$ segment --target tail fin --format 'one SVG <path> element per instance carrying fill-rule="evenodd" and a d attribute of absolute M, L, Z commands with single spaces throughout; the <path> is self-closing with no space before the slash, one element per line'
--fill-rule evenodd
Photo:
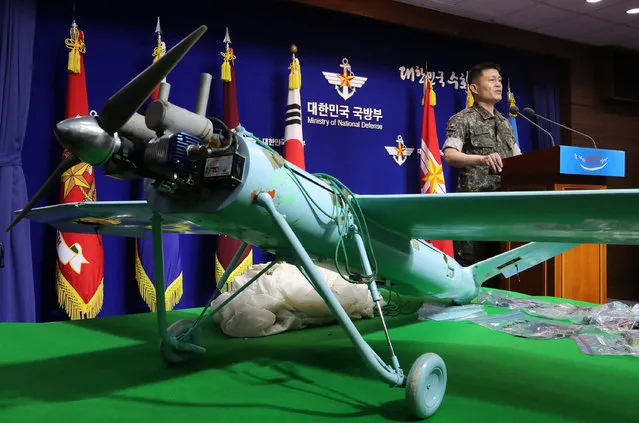
<path fill-rule="evenodd" d="M 501 273 L 506 277 L 510 277 L 534 266 L 575 247 L 581 244 L 567 243 L 561 243 L 531 242 L 514 249 L 479 262 L 469 266 L 471 270 L 476 285 L 479 286 L 485 281 Z"/>

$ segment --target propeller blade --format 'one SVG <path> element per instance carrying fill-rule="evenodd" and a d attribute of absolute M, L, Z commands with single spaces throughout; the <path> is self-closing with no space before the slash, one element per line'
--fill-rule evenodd
<path fill-rule="evenodd" d="M 20 212 L 11 224 L 6 228 L 6 232 L 9 232 L 35 205 L 46 192 L 48 192 L 55 183 L 59 183 L 59 179 L 65 171 L 82 162 L 77 157 L 71 154 L 62 161 L 30 201 Z"/>
<path fill-rule="evenodd" d="M 103 130 L 112 135 L 124 125 L 145 102 L 155 89 L 207 30 L 207 26 L 202 25 L 168 51 L 164 56 L 152 64 L 117 92 L 107 101 L 99 112 L 98 119 Z"/>

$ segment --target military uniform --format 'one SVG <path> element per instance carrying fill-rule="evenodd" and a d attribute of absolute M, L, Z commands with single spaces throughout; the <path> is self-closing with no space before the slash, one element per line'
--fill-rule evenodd
<path fill-rule="evenodd" d="M 486 155 L 497 152 L 503 159 L 522 153 L 516 143 L 513 130 L 506 117 L 496 110 L 491 114 L 476 103 L 472 106 L 457 113 L 450 118 L 447 125 L 447 137 L 442 149 L 451 147 L 466 154 L 475 155 Z M 490 175 L 488 165 L 459 168 L 457 192 L 487 192 L 501 190 L 501 175 Z M 463 265 L 467 266 L 500 253 L 500 242 L 469 241 L 454 241 L 456 259 Z M 495 278 L 485 282 L 482 286 L 498 287 L 499 280 Z"/>

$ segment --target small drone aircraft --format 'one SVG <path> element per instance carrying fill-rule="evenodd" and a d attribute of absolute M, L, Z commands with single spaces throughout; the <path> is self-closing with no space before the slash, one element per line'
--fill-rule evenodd
<path fill-rule="evenodd" d="M 149 229 L 153 236 L 157 315 L 162 357 L 169 363 L 180 363 L 206 351 L 198 344 L 200 324 L 235 298 L 250 282 L 205 316 L 208 305 L 196 321 L 179 321 L 167 327 L 165 304 L 162 233 L 224 234 L 245 242 L 227 269 L 233 269 L 247 245 L 255 245 L 296 266 L 324 300 L 369 368 L 391 386 L 404 388 L 408 405 L 415 416 L 425 419 L 436 412 L 444 398 L 447 380 L 446 365 L 440 356 L 430 352 L 419 357 L 406 375 L 395 353 L 382 313 L 379 287 L 408 295 L 463 304 L 472 301 L 484 281 L 498 274 L 512 276 L 582 243 L 636 244 L 639 240 L 639 224 L 635 214 L 639 204 L 639 190 L 548 192 L 453 193 L 444 195 L 356 195 L 329 174 L 310 174 L 288 162 L 242 127 L 229 128 L 218 119 L 189 111 L 161 99 L 150 104 L 143 121 L 137 110 L 208 28 L 201 26 L 113 95 L 96 116 L 70 118 L 57 123 L 54 133 L 69 154 L 7 229 L 24 217 L 51 225 L 60 231 L 144 238 Z M 31 209 L 66 169 L 80 162 L 103 167 L 106 174 L 119 179 L 144 178 L 146 201 L 69 203 Z M 316 265 L 345 269 L 346 280 L 367 285 L 378 310 L 390 351 L 389 365 L 367 344 L 321 276 Z M 465 268 L 423 239 L 490 240 L 523 241 L 527 244 Z M 229 270 L 217 284 L 218 291 L 227 281 Z"/>

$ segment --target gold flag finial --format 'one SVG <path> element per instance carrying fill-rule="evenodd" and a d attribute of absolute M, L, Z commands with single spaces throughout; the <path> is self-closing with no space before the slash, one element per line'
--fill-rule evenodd
<path fill-rule="evenodd" d="M 68 61 L 68 69 L 70 72 L 78 74 L 81 70 L 81 66 L 80 55 L 85 53 L 86 50 L 84 42 L 83 37 L 80 37 L 80 31 L 74 19 L 70 29 L 70 37 L 65 40 L 65 45 L 70 49 Z"/>
<path fill-rule="evenodd" d="M 232 80 L 231 73 L 231 61 L 234 61 L 236 57 L 235 56 L 233 51 L 230 47 L 231 42 L 229 34 L 228 27 L 226 29 L 225 37 L 223 41 L 226 45 L 225 51 L 220 53 L 224 59 L 221 68 L 221 77 L 222 81 L 226 82 L 230 82 Z"/>
<path fill-rule="evenodd" d="M 157 34 L 157 45 L 154 49 L 152 55 L 154 57 L 153 62 L 155 62 L 161 58 L 166 52 L 166 44 L 162 40 L 162 33 L 160 25 L 160 18 L 158 17 L 155 31 Z"/>
<path fill-rule="evenodd" d="M 292 61 L 289 67 L 290 72 L 289 75 L 289 90 L 293 90 L 301 88 L 301 69 L 300 65 L 299 60 L 296 56 L 298 49 L 296 45 L 292 44 L 290 48 L 292 55 Z"/>

